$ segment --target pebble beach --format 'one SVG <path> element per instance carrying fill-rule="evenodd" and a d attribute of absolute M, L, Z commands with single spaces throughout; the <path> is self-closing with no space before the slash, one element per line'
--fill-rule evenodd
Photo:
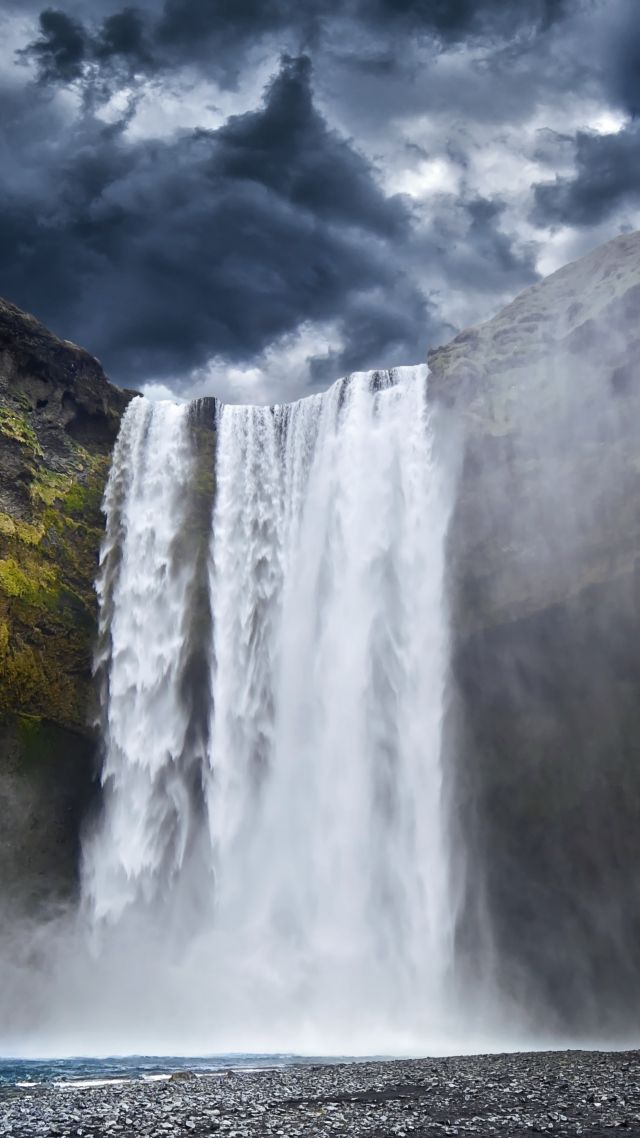
<path fill-rule="evenodd" d="M 340 1135 L 368 1138 L 457 1135 L 606 1135 L 620 1129 L 624 1134 L 640 1136 L 640 1052 L 598 1052 L 557 1052 L 290 1066 L 264 1070 L 233 1070 L 198 1075 L 185 1069 L 154 1081 L 139 1079 L 77 1085 L 5 1086 L 0 1093 L 0 1134 L 5 1138 L 137 1138 L 174 1138 L 218 1135 L 233 1138 L 273 1135 L 283 1138 L 321 1138 Z"/>

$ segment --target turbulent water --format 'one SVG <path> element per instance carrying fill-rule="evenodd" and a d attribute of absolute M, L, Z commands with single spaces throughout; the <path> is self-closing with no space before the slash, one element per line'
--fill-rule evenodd
<path fill-rule="evenodd" d="M 107 524 L 99 577 L 100 641 L 96 664 L 102 695 L 104 753 L 102 812 L 84 844 L 80 940 L 89 933 L 90 956 L 55 1015 L 75 1041 L 80 1003 L 104 1047 L 135 1051 L 381 1053 L 410 1049 L 448 1050 L 457 1012 L 453 949 L 456 909 L 441 741 L 447 657 L 444 551 L 451 497 L 446 472 L 436 454 L 425 368 L 353 375 L 325 392 L 282 407 L 184 406 L 135 399 L 124 417 L 105 497 Z M 205 491 L 213 463 L 196 444 L 199 432 L 215 430 L 215 493 Z M 85 1030 L 77 1050 L 95 1050 Z M 87 974 L 95 981 L 88 1002 L 83 994 Z"/>

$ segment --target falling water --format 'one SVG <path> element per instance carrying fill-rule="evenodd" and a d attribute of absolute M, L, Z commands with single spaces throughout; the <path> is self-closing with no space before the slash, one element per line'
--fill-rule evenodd
<path fill-rule="evenodd" d="M 146 903 L 182 869 L 192 824 L 189 785 L 194 755 L 187 753 L 188 707 L 180 693 L 185 654 L 185 638 L 194 583 L 194 566 L 180 558 L 179 542 L 192 467 L 187 407 L 166 403 L 156 405 L 137 398 L 127 411 L 115 450 L 105 497 L 107 524 L 97 588 L 100 607 L 98 673 L 103 673 L 104 823 L 85 851 L 85 891 L 91 900 L 95 917 L 116 919 L 128 905 Z"/>
<path fill-rule="evenodd" d="M 211 1048 L 377 1051 L 432 1042 L 447 1029 L 453 1006 L 453 945 L 455 914 L 440 744 L 448 644 L 443 582 L 449 495 L 435 450 L 424 368 L 357 374 L 319 395 L 277 407 L 217 407 L 216 480 L 208 575 L 212 627 L 207 683 L 210 712 L 204 746 L 193 745 L 185 674 L 189 621 L 198 569 L 184 553 L 184 517 L 194 475 L 188 408 L 135 400 L 125 416 L 106 494 L 107 529 L 99 579 L 105 751 L 103 814 L 84 851 L 84 903 L 96 933 L 112 938 L 131 921 L 150 920 L 164 930 L 179 911 L 182 942 L 166 950 L 154 940 L 154 984 L 179 973 L 185 1018 L 199 1016 Z"/>

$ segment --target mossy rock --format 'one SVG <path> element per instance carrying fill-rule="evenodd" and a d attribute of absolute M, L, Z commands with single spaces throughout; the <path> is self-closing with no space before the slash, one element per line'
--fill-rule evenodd
<path fill-rule="evenodd" d="M 10 439 L 29 449 L 39 458 L 43 459 L 44 455 L 36 434 L 28 419 L 27 415 L 24 411 L 0 406 L 0 432 L 5 438 Z"/>
<path fill-rule="evenodd" d="M 110 386 L 97 361 L 73 345 L 58 340 L 32 318 L 0 300 L 0 713 L 30 713 L 86 733 L 93 717 L 92 658 L 97 616 L 94 586 L 103 527 L 101 503 L 120 417 L 132 395 Z"/>

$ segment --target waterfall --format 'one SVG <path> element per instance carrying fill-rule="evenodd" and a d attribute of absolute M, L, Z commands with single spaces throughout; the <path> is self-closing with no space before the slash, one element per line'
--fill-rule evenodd
<path fill-rule="evenodd" d="M 212 620 L 206 662 L 207 724 L 194 743 L 186 663 L 193 598 L 204 568 L 185 552 L 185 520 L 195 478 L 189 407 L 133 400 L 124 418 L 105 498 L 107 526 L 98 581 L 104 751 L 102 815 L 84 845 L 83 904 L 99 944 L 113 943 L 127 926 L 153 928 L 153 982 L 168 985 L 179 975 L 183 1017 L 200 1022 L 209 1049 L 365 1051 L 432 1043 L 446 1030 L 452 1013 L 455 910 L 441 744 L 447 653 L 444 552 L 451 497 L 435 445 L 424 367 L 352 375 L 325 392 L 282 407 L 217 406 L 216 415 L 215 493 L 206 579 Z M 166 929 L 180 927 L 181 937 L 165 945 Z"/>
<path fill-rule="evenodd" d="M 104 824 L 85 852 L 85 887 L 97 917 L 117 918 L 128 904 L 143 903 L 152 896 L 158 883 L 181 872 L 191 824 L 187 784 L 190 756 L 184 752 L 188 726 L 185 704 L 179 695 L 189 601 L 193 586 L 193 568 L 179 558 L 179 538 L 191 468 L 186 408 L 168 403 L 155 405 L 134 399 L 125 417 L 115 451 L 105 497 L 107 526 L 97 587 L 100 609 L 98 669 L 106 672 L 103 695 L 104 783 Z"/>

